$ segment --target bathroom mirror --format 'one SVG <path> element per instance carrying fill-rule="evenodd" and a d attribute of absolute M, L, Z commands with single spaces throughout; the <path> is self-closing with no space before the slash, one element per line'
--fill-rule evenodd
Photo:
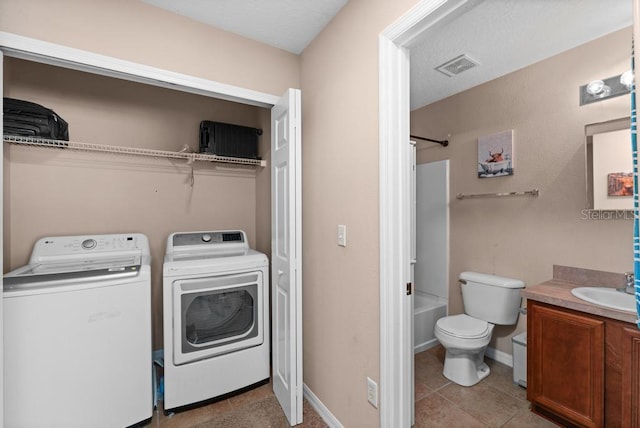
<path fill-rule="evenodd" d="M 590 124 L 585 127 L 586 141 L 586 193 L 588 209 L 608 211 L 627 210 L 633 210 L 633 195 L 632 156 L 630 134 L 630 117 L 600 123 Z"/>

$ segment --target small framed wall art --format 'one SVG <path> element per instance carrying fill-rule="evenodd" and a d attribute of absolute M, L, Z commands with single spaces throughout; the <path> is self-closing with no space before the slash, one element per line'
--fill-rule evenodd
<path fill-rule="evenodd" d="M 513 175 L 514 171 L 513 166 L 513 130 L 509 130 L 478 138 L 478 178 L 486 178 Z"/>
<path fill-rule="evenodd" d="M 607 195 L 611 197 L 614 196 L 633 196 L 633 173 L 627 172 L 618 172 L 616 173 L 609 173 L 608 178 Z"/>

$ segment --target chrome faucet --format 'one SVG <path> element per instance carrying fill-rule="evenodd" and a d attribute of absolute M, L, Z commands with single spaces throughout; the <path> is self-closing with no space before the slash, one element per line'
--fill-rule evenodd
<path fill-rule="evenodd" d="M 622 291 L 628 294 L 635 294 L 635 284 L 634 273 L 632 272 L 626 272 L 624 273 L 625 277 L 625 287 L 620 289 L 620 291 Z"/>

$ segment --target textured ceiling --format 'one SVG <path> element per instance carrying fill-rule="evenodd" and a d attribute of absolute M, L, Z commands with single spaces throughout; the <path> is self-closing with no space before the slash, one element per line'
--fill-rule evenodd
<path fill-rule="evenodd" d="M 532 64 L 632 24 L 632 0 L 468 0 L 463 8 L 433 26 L 411 45 L 411 110 L 418 108 Z M 149 4 L 157 6 L 207 24 L 299 55 L 349 0 L 141 0 Z M 480 65 L 454 77 L 448 77 L 434 69 L 438 66 L 465 53 Z"/>
<path fill-rule="evenodd" d="M 632 24 L 632 0 L 473 0 L 467 11 L 431 28 L 420 37 L 411 48 L 411 110 L 418 108 L 532 64 Z M 436 67 L 464 53 L 481 65 L 450 78 L 435 69 Z"/>
<path fill-rule="evenodd" d="M 347 2 L 347 0 L 141 0 L 146 3 L 159 7 L 221 29 L 297 54 L 301 53 L 304 49 L 322 30 Z"/>

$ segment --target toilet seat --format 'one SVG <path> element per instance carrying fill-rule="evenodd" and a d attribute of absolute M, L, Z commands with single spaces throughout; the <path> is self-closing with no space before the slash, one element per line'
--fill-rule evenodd
<path fill-rule="evenodd" d="M 438 319 L 435 327 L 445 334 L 458 338 L 469 339 L 476 339 L 486 337 L 487 335 L 491 335 L 492 331 L 488 322 L 471 317 L 465 314 L 459 314 Z"/>

